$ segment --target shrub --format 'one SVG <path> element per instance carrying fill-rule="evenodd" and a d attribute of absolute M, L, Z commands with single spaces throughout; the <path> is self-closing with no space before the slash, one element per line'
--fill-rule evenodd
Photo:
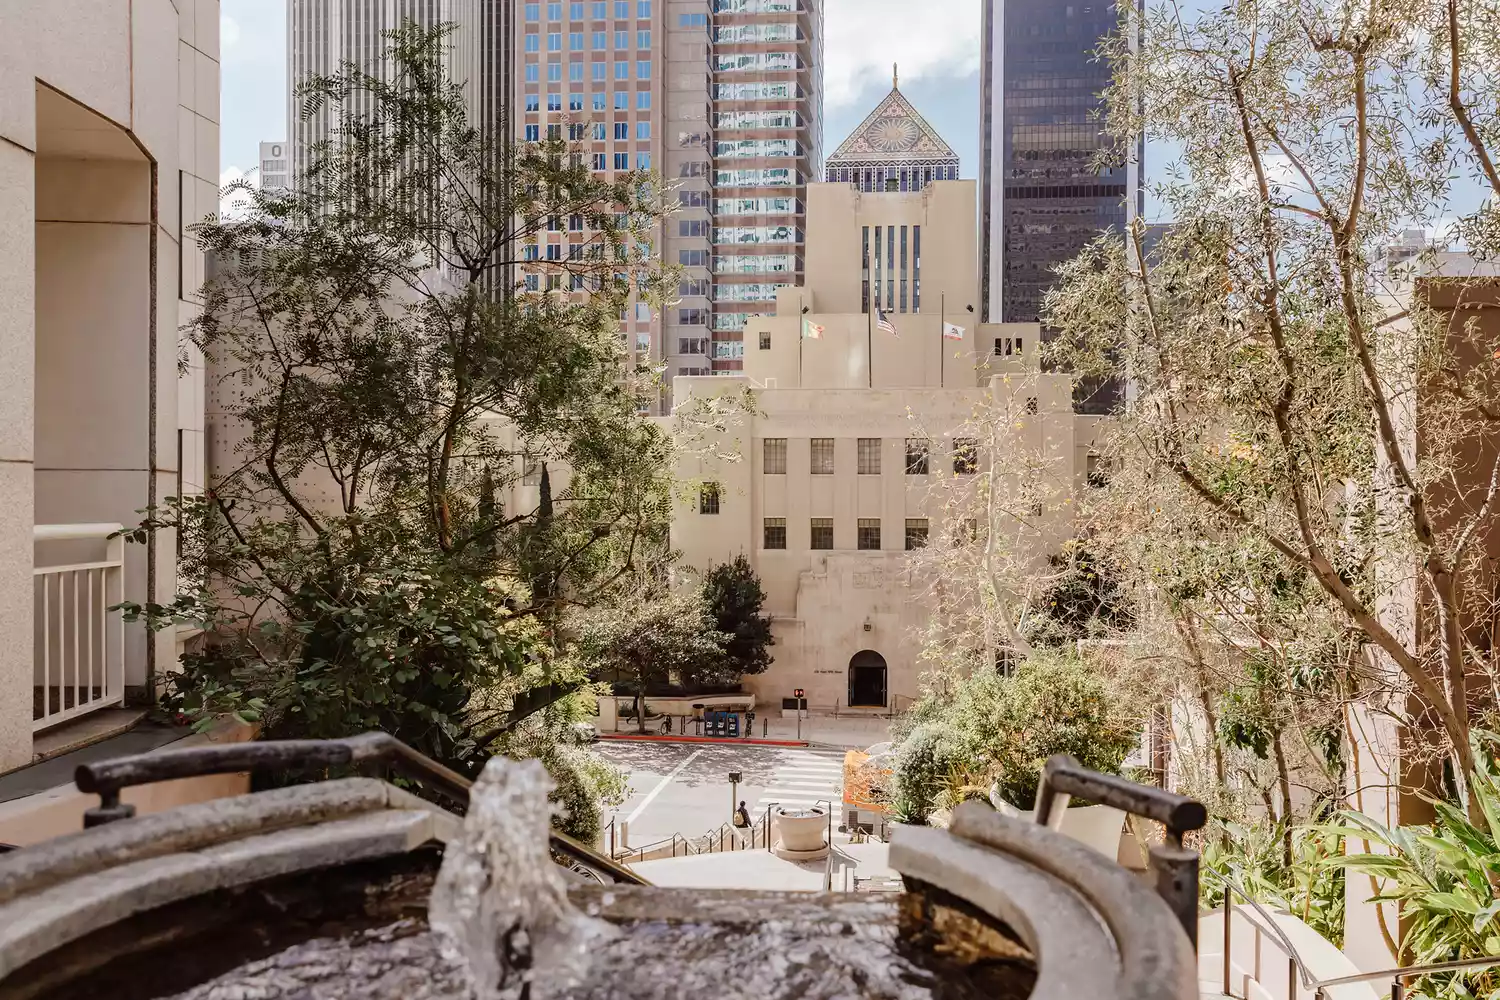
<path fill-rule="evenodd" d="M 925 818 L 940 798 L 955 798 L 954 789 L 987 787 L 992 780 L 1004 798 L 1021 809 L 1033 806 L 1042 765 L 1052 754 L 1071 753 L 1084 767 L 1115 774 L 1137 743 L 1137 727 L 1106 682 L 1074 657 L 1043 651 L 1024 661 L 1010 677 L 981 670 L 926 695 L 910 712 L 913 722 L 897 751 L 892 799 L 893 812 Z"/>

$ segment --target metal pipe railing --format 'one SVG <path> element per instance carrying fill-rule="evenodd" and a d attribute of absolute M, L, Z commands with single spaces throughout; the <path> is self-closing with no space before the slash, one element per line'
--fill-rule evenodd
<path fill-rule="evenodd" d="M 135 806 L 121 802 L 120 793 L 125 787 L 203 775 L 272 770 L 311 770 L 338 767 L 382 766 L 420 783 L 466 808 L 472 781 L 420 753 L 386 733 L 372 732 L 342 739 L 262 741 L 163 750 L 80 765 L 75 772 L 75 784 L 82 792 L 100 795 L 100 804 L 84 812 L 85 828 L 133 817 Z M 564 833 L 549 831 L 550 848 L 573 861 L 586 865 L 620 883 L 646 885 L 646 880 Z"/>
<path fill-rule="evenodd" d="M 1231 953 L 1232 941 L 1233 895 L 1237 894 L 1261 916 L 1265 926 L 1256 923 L 1257 934 L 1264 931 L 1272 937 L 1288 957 L 1287 1000 L 1295 1000 L 1299 983 L 1304 991 L 1311 992 L 1316 1000 L 1327 1000 L 1329 988 L 1360 983 L 1390 980 L 1392 1000 L 1403 1000 L 1407 980 L 1437 973 L 1500 966 L 1500 956 L 1491 956 L 1382 970 L 1321 980 L 1314 978 L 1287 936 L 1275 922 L 1274 915 L 1234 880 L 1218 872 L 1210 872 L 1211 876 L 1225 888 L 1223 943 L 1223 993 L 1229 997 L 1235 997 L 1232 987 Z"/>

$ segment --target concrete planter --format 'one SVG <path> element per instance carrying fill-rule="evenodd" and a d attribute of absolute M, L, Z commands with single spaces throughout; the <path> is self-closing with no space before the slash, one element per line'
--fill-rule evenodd
<path fill-rule="evenodd" d="M 804 861 L 821 859 L 827 856 L 829 849 L 824 837 L 828 826 L 828 813 L 820 808 L 789 810 L 778 807 L 773 814 L 778 839 L 773 852 L 786 860 Z"/>
<path fill-rule="evenodd" d="M 1121 838 L 1126 813 L 1121 810 L 1102 805 L 1070 806 L 1065 811 L 1059 832 L 1089 847 L 1111 860 L 1118 859 Z M 990 803 L 1002 814 L 1035 822 L 1035 810 L 1019 810 L 999 797 L 997 788 L 992 786 L 990 792 Z"/>

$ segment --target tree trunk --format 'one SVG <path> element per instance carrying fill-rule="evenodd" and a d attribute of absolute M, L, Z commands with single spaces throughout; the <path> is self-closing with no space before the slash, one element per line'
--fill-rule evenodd
<path fill-rule="evenodd" d="M 644 720 L 644 685 L 637 688 L 635 699 L 635 712 L 637 720 L 639 733 L 643 735 L 647 733 Z"/>
<path fill-rule="evenodd" d="M 1287 869 L 1291 868 L 1293 860 L 1292 855 L 1292 801 L 1289 772 L 1279 730 L 1273 738 L 1272 745 L 1277 771 L 1278 786 L 1281 798 L 1283 834 L 1283 845 L 1284 863 Z"/>

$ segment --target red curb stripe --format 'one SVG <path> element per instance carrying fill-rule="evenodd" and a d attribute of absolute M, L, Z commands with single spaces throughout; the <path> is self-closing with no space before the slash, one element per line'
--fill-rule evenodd
<path fill-rule="evenodd" d="M 808 741 L 783 740 L 725 737 L 706 737 L 617 733 L 598 733 L 598 740 L 623 740 L 652 742 L 751 745 L 805 748 L 809 746 Z"/>

